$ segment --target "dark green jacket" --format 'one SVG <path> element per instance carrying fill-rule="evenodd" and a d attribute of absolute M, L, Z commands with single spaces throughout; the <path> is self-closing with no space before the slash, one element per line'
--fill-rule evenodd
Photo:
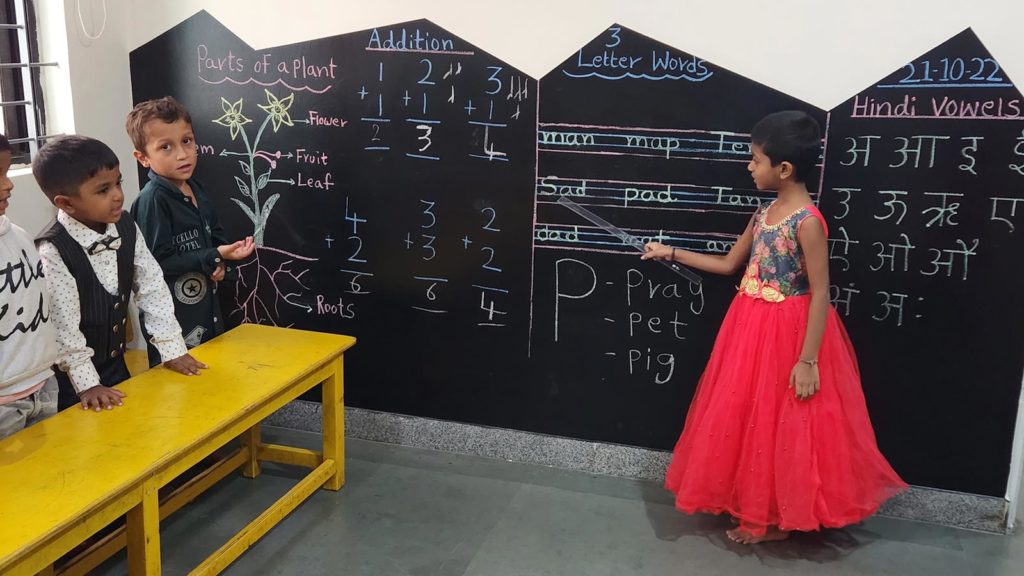
<path fill-rule="evenodd" d="M 148 247 L 162 268 L 175 305 L 175 312 L 187 345 L 191 348 L 224 332 L 224 320 L 217 295 L 218 285 L 209 278 L 221 260 L 217 247 L 229 243 L 220 225 L 212 204 L 198 183 L 191 178 L 188 183 L 196 199 L 198 208 L 175 186 L 150 170 L 149 181 L 142 189 L 131 209 Z M 236 273 L 233 262 L 225 269 L 225 281 L 236 279 Z M 159 353 L 149 344 L 150 365 L 160 363 Z"/>

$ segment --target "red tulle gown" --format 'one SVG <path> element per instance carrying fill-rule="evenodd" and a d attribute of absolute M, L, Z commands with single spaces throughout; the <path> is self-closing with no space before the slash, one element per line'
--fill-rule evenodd
<path fill-rule="evenodd" d="M 819 355 L 820 391 L 808 400 L 796 400 L 795 390 L 788 387 L 790 374 L 801 352 L 810 304 L 809 285 L 797 234 L 801 223 L 812 216 L 824 221 L 817 209 L 811 206 L 801 209 L 775 225 L 767 225 L 763 206 L 754 216 L 752 255 L 739 291 L 726 314 L 706 368 L 698 386 L 666 476 L 665 486 L 676 494 L 676 508 L 686 512 L 727 513 L 740 520 L 743 529 L 761 536 L 770 524 L 785 530 L 807 531 L 852 524 L 872 515 L 883 501 L 907 487 L 879 451 L 864 400 L 855 353 L 837 313 L 830 305 Z"/>

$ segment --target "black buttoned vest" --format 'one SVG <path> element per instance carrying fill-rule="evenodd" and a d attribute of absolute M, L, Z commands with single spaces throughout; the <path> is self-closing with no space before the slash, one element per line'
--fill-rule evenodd
<path fill-rule="evenodd" d="M 78 288 L 81 313 L 80 329 L 94 353 L 92 361 L 98 372 L 102 384 L 109 387 L 128 379 L 130 375 L 123 357 L 126 343 L 125 338 L 128 303 L 134 277 L 134 260 L 136 240 L 136 227 L 129 213 L 125 211 L 116 226 L 122 245 L 117 249 L 118 295 L 112 295 L 105 289 L 96 274 L 83 247 L 71 237 L 62 224 L 55 220 L 37 236 L 36 242 L 48 241 L 56 247 L 63 261 L 75 279 Z M 59 387 L 58 405 L 60 410 L 75 405 L 79 400 L 67 374 L 55 368 Z"/>

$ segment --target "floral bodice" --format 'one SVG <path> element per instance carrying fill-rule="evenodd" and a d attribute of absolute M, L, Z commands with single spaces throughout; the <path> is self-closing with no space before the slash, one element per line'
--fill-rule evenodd
<path fill-rule="evenodd" d="M 770 204 L 759 207 L 753 218 L 753 242 L 749 262 L 739 288 L 749 296 L 771 302 L 780 302 L 787 297 L 802 295 L 809 292 L 809 284 L 803 252 L 797 240 L 799 227 L 803 220 L 812 215 L 821 219 L 820 213 L 812 206 L 803 207 L 774 225 L 768 225 L 765 220 Z"/>

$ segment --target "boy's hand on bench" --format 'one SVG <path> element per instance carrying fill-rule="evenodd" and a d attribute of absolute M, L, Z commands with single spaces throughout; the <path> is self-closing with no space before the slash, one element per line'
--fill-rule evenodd
<path fill-rule="evenodd" d="M 100 385 L 97 385 L 79 394 L 80 401 L 83 409 L 86 410 L 92 409 L 98 412 L 105 408 L 109 410 L 116 406 L 122 406 L 121 398 L 125 397 L 124 393 L 118 390 Z"/>
<path fill-rule="evenodd" d="M 164 362 L 164 366 L 172 370 L 185 375 L 200 375 L 199 369 L 208 369 L 208 366 L 186 353 L 186 354 L 180 357 Z"/>

